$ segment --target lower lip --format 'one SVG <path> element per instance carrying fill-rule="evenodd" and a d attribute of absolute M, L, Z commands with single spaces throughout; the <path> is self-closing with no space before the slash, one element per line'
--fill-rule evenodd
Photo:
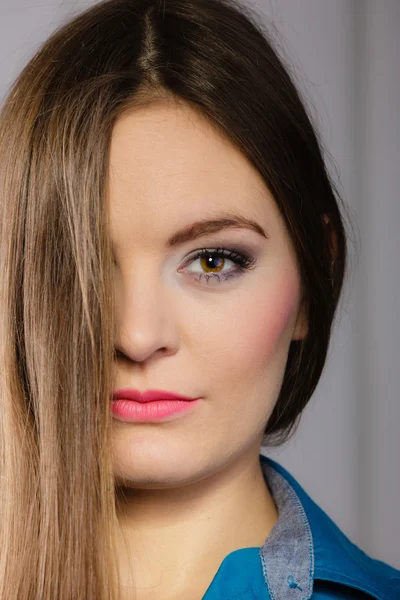
<path fill-rule="evenodd" d="M 184 413 L 190 410 L 202 400 L 198 399 L 189 401 L 169 400 L 162 400 L 143 403 L 131 400 L 120 399 L 112 401 L 111 409 L 114 416 L 119 420 L 130 422 L 150 422 L 163 420 L 170 416 Z"/>

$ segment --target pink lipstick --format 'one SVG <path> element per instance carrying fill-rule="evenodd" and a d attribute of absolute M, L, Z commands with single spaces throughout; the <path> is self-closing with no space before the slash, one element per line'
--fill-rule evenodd
<path fill-rule="evenodd" d="M 159 390 L 150 390 L 146 392 L 142 392 L 134 389 L 119 389 L 113 393 L 112 410 L 113 416 L 118 420 L 130 422 L 148 422 L 164 420 L 168 417 L 180 414 L 188 411 L 200 402 L 201 398 L 191 398 L 175 393 Z"/>

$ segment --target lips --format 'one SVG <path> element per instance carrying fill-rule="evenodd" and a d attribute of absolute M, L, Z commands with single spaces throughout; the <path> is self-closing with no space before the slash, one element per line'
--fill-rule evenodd
<path fill-rule="evenodd" d="M 188 397 L 172 392 L 160 390 L 149 390 L 145 392 L 141 392 L 135 389 L 125 388 L 117 390 L 113 393 L 113 400 L 119 400 L 121 399 L 130 400 L 143 403 L 152 402 L 160 400 L 178 400 L 190 402 L 198 398 Z"/>

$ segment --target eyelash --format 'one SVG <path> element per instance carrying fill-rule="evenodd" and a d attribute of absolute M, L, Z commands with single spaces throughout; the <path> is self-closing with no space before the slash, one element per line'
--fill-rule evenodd
<path fill-rule="evenodd" d="M 226 274 L 214 273 L 197 273 L 195 276 L 196 281 L 200 281 L 205 277 L 208 284 L 210 279 L 214 280 L 216 279 L 219 284 L 222 276 L 223 281 L 242 274 L 245 271 L 253 269 L 256 261 L 256 259 L 250 256 L 236 250 L 230 250 L 225 248 L 209 249 L 204 248 L 199 251 L 187 261 L 191 263 L 204 256 L 229 258 L 228 259 L 233 261 L 238 267 L 235 269 L 230 271 Z"/>

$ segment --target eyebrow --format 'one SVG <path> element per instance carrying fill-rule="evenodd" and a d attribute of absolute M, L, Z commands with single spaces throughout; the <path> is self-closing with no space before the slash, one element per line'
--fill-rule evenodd
<path fill-rule="evenodd" d="M 175 233 L 167 242 L 167 247 L 170 248 L 195 240 L 199 237 L 215 233 L 225 229 L 234 228 L 246 228 L 254 231 L 268 240 L 268 235 L 264 229 L 256 222 L 243 216 L 234 214 L 227 214 L 225 213 L 212 219 L 204 219 L 193 223 Z"/>

